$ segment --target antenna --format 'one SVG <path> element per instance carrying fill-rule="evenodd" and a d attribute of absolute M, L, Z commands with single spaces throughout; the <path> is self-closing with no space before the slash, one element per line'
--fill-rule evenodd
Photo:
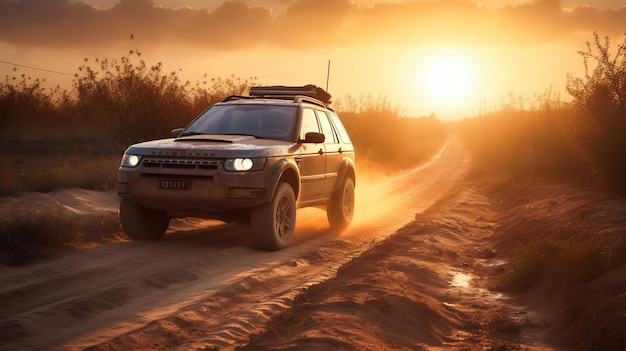
<path fill-rule="evenodd" d="M 326 92 L 328 92 L 329 81 L 330 69 L 331 62 L 329 58 L 328 63 L 327 75 L 326 88 Z"/>

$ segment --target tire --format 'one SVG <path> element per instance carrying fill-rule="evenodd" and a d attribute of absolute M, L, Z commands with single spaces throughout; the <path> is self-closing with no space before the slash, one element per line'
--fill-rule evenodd
<path fill-rule="evenodd" d="M 331 227 L 333 230 L 342 231 L 350 224 L 353 218 L 355 205 L 355 186 L 352 178 L 345 178 L 341 187 L 336 193 L 334 193 L 329 202 L 327 208 L 327 217 Z"/>
<path fill-rule="evenodd" d="M 263 249 L 270 251 L 276 251 L 281 249 L 287 247 L 291 240 L 295 229 L 296 219 L 296 199 L 292 186 L 286 183 L 279 183 L 276 191 L 273 200 L 256 208 L 252 211 L 251 224 L 252 229 L 256 237 L 257 245 Z"/>
<path fill-rule="evenodd" d="M 131 238 L 135 240 L 158 240 L 163 237 L 169 225 L 170 220 L 163 211 L 160 211 L 146 208 L 123 197 L 120 203 L 120 222 L 126 234 Z"/>

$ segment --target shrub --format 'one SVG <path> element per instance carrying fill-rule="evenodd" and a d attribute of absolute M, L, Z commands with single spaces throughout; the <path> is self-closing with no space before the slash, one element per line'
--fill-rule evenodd
<path fill-rule="evenodd" d="M 48 192 L 58 188 L 78 188 L 98 190 L 110 190 L 115 188 L 117 170 L 122 155 L 99 156 L 84 154 L 64 154 L 42 155 L 17 153 L 3 156 L 0 160 L 0 196 L 15 195 L 25 191 Z"/>
<path fill-rule="evenodd" d="M 64 215 L 60 207 L 57 213 L 43 213 L 32 211 L 26 211 L 25 213 L 0 219 L 0 250 L 4 253 L 3 258 L 8 264 L 22 264 L 41 256 L 42 252 L 48 248 L 61 246 L 77 238 L 78 228 L 75 220 Z"/>
<path fill-rule="evenodd" d="M 502 110 L 488 113 L 464 121 L 460 124 L 461 136 L 473 156 L 470 172 L 470 176 L 475 177 L 502 175 L 514 179 L 537 176 L 558 178 L 583 177 L 588 173 L 588 166 L 585 159 L 581 157 L 570 137 L 565 124 L 569 113 L 567 108 L 557 99 L 551 98 L 547 92 L 544 96 L 539 96 L 528 110 L 518 105 L 504 105 Z"/>
<path fill-rule="evenodd" d="M 534 176 L 545 176 L 560 179 L 573 178 L 597 181 L 612 188 L 617 194 L 626 195 L 626 163 L 622 161 L 626 150 L 626 41 L 618 47 L 617 54 L 611 55 L 609 38 L 602 39 L 594 32 L 594 43 L 587 43 L 587 50 L 581 52 L 585 68 L 585 76 L 581 78 L 567 77 L 567 90 L 574 100 L 570 103 L 564 103 L 552 97 L 550 92 L 537 97 L 536 101 L 529 104 L 527 99 L 518 98 L 509 93 L 510 102 L 503 104 L 499 111 L 483 112 L 478 117 L 464 121 L 460 125 L 463 139 L 473 155 L 470 174 L 477 177 L 496 174 L 515 179 Z"/>
<path fill-rule="evenodd" d="M 85 62 L 74 82 L 74 88 L 77 93 L 77 113 L 86 121 L 97 128 L 113 141 L 127 145 L 134 142 L 166 136 L 172 128 L 180 123 L 177 119 L 188 118 L 191 114 L 191 105 L 185 91 L 185 87 L 174 73 L 167 75 L 162 74 L 160 63 L 149 68 L 142 59 L 137 63 L 133 62 L 133 51 L 129 56 L 118 59 L 96 61 L 100 70 L 95 70 Z"/>
<path fill-rule="evenodd" d="M 0 128 L 5 129 L 11 127 L 32 127 L 37 126 L 45 128 L 50 125 L 52 121 L 58 117 L 56 98 L 63 97 L 65 93 L 58 89 L 48 90 L 44 88 L 44 84 L 45 80 L 35 79 L 23 74 L 18 77 L 5 77 L 5 82 L 0 84 Z"/>
<path fill-rule="evenodd" d="M 572 286 L 583 283 L 587 283 L 607 272 L 611 267 L 611 255 L 597 243 L 591 240 L 579 242 L 550 239 L 539 239 L 530 243 L 525 244 L 513 253 L 512 270 L 505 278 L 502 286 L 509 291 L 524 291 L 543 279 L 549 278 L 557 281 L 565 286 Z"/>
<path fill-rule="evenodd" d="M 622 194 L 626 195 L 626 165 L 623 161 L 623 156 L 626 151 L 626 41 L 617 47 L 617 53 L 613 56 L 610 51 L 610 40 L 607 36 L 602 41 L 596 31 L 593 44 L 588 42 L 586 50 L 579 52 L 584 62 L 585 74 L 583 78 L 568 76 L 567 89 L 573 98 L 573 106 L 575 111 L 570 120 L 570 128 L 580 146 L 590 157 L 608 185 Z"/>
<path fill-rule="evenodd" d="M 44 81 L 25 76 L 7 77 L 0 87 L 0 196 L 18 193 L 24 191 L 49 191 L 59 187 L 78 187 L 100 190 L 113 188 L 120 155 L 129 144 L 150 139 L 168 137 L 172 129 L 185 126 L 198 114 L 211 105 L 229 95 L 244 93 L 256 78 L 242 79 L 233 77 L 212 79 L 196 83 L 194 87 L 190 82 L 182 82 L 174 72 L 165 74 L 160 63 L 150 67 L 140 58 L 140 53 L 132 50 L 127 57 L 90 61 L 86 59 L 76 75 L 72 92 L 62 91 L 58 88 L 49 90 L 44 88 Z M 103 172 L 93 172 L 94 168 Z"/>
<path fill-rule="evenodd" d="M 358 102 L 350 96 L 339 102 L 337 108 L 355 146 L 358 157 L 362 160 L 370 161 L 389 171 L 394 171 L 414 167 L 427 160 L 441 147 L 447 135 L 441 123 L 434 116 L 423 118 L 414 118 L 402 117 L 398 109 L 392 106 L 390 102 L 384 97 L 374 98 L 370 95 L 361 98 Z"/>
<path fill-rule="evenodd" d="M 128 56 L 117 59 L 96 60 L 97 69 L 92 68 L 87 61 L 80 68 L 74 83 L 74 89 L 77 94 L 77 114 L 100 130 L 113 141 L 126 145 L 137 142 L 169 136 L 171 130 L 177 127 L 185 126 L 200 112 L 230 94 L 241 94 L 248 89 L 254 79 L 244 80 L 232 77 L 227 79 L 212 79 L 210 86 L 206 81 L 191 88 L 191 82 L 182 82 L 174 72 L 167 74 L 163 72 L 161 63 L 148 67 L 145 61 L 137 59 L 141 53 L 131 50 Z"/>

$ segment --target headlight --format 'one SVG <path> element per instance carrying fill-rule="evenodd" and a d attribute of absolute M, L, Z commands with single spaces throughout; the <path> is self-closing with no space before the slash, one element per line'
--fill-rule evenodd
<path fill-rule="evenodd" d="M 121 162 L 121 166 L 126 167 L 136 167 L 139 163 L 141 159 L 141 156 L 130 154 L 124 154 Z"/>
<path fill-rule="evenodd" d="M 226 159 L 224 163 L 224 168 L 228 171 L 237 171 L 241 172 L 246 171 L 255 171 L 263 169 L 266 159 L 264 158 L 237 158 L 233 159 Z"/>

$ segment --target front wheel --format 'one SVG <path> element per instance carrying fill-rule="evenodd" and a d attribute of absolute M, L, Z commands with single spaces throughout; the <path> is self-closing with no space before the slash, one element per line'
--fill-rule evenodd
<path fill-rule="evenodd" d="M 327 217 L 332 229 L 340 231 L 344 230 L 351 222 L 353 217 L 355 205 L 355 189 L 354 180 L 351 178 L 345 178 L 341 187 L 332 197 L 329 202 L 327 208 Z"/>
<path fill-rule="evenodd" d="M 169 225 L 170 220 L 165 213 L 165 212 L 147 208 L 122 197 L 120 204 L 120 222 L 126 234 L 131 238 L 135 240 L 158 240 L 163 237 Z"/>
<path fill-rule="evenodd" d="M 251 224 L 252 229 L 256 236 L 257 244 L 262 248 L 271 251 L 279 250 L 288 246 L 294 233 L 296 220 L 296 201 L 293 189 L 288 183 L 280 183 L 277 188 L 273 200 L 254 209 L 252 213 Z"/>

